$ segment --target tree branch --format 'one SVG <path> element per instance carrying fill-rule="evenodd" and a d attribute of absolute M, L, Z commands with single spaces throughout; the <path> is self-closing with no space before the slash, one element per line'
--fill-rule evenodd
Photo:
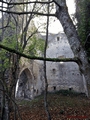
<path fill-rule="evenodd" d="M 46 2 L 42 1 L 44 2 L 39 1 L 35 1 L 25 2 L 18 2 L 14 3 L 6 2 L 2 0 L 1 1 L 1 2 L 9 5 L 21 5 L 34 3 L 43 4 L 49 4 L 53 2 L 53 0 L 49 2 Z"/>
<path fill-rule="evenodd" d="M 55 14 L 47 14 L 36 12 L 29 12 L 31 11 L 27 12 L 21 12 L 9 11 L 0 9 L 1 12 L 4 12 L 10 14 L 22 15 L 25 14 L 33 14 L 45 16 L 51 16 L 55 17 Z"/>
<path fill-rule="evenodd" d="M 39 60 L 41 60 L 45 61 L 43 60 L 47 61 L 58 62 L 73 62 L 80 63 L 79 59 L 75 58 L 60 58 L 62 59 L 56 58 L 46 58 L 34 56 L 30 56 L 20 52 L 12 48 L 10 48 L 1 44 L 0 43 L 0 48 L 4 49 L 12 53 L 18 54 L 20 56 L 24 57 L 28 59 Z"/>

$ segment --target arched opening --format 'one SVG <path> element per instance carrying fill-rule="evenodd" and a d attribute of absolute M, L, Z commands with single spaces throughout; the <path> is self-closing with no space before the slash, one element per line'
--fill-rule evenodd
<path fill-rule="evenodd" d="M 33 95 L 33 89 L 32 76 L 30 70 L 27 68 L 26 68 L 20 72 L 19 78 L 17 82 L 16 89 L 16 96 L 15 94 L 16 98 L 23 99 L 28 98 L 26 99 L 31 99 Z"/>

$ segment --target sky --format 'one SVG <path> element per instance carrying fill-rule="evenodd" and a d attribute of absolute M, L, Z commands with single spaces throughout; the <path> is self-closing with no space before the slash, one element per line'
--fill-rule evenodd
<path fill-rule="evenodd" d="M 52 23 L 49 28 L 49 32 L 52 33 L 57 33 L 61 31 L 62 33 L 63 29 L 59 21 L 60 20 L 54 20 L 56 21 L 52 21 Z M 75 5 L 74 0 L 66 0 L 68 8 L 69 14 L 74 14 L 75 12 Z"/>
<path fill-rule="evenodd" d="M 54 17 L 53 17 L 51 18 L 50 19 L 49 32 L 52 33 L 56 34 L 57 33 L 61 31 L 62 33 L 63 29 L 59 21 L 60 20 L 58 20 Z M 75 5 L 74 0 L 66 0 L 67 6 L 68 6 L 68 10 L 70 14 L 74 14 L 75 12 Z M 42 17 L 34 19 L 35 25 L 37 27 L 39 27 L 41 23 L 42 24 L 43 24 L 46 18 Z M 43 31 L 43 27 L 40 27 L 39 31 Z"/>
<path fill-rule="evenodd" d="M 58 34 L 56 33 L 63 32 L 63 28 L 59 21 L 60 20 L 58 20 L 54 17 L 53 17 L 48 21 L 50 21 L 49 28 L 49 33 Z M 74 14 L 75 12 L 75 5 L 74 0 L 66 0 L 66 1 L 68 8 L 69 14 Z M 39 17 L 41 18 L 37 18 L 33 21 L 35 21 L 35 25 L 36 27 L 40 26 L 40 24 L 44 23 L 44 22 L 46 18 L 44 17 Z M 43 31 L 43 27 L 40 27 L 39 31 Z M 43 32 L 42 34 L 44 34 Z"/>
<path fill-rule="evenodd" d="M 75 5 L 74 0 L 66 0 L 69 12 L 71 14 L 75 13 Z"/>

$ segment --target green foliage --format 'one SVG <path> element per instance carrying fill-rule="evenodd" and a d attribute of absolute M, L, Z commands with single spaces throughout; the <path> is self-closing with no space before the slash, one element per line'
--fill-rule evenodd
<path fill-rule="evenodd" d="M 10 53 L 7 51 L 3 49 L 1 49 L 0 52 L 0 62 L 1 62 L 0 66 L 0 70 L 3 71 L 8 68 L 10 67 L 10 59 L 11 53 Z M 21 47 L 20 47 L 19 43 L 16 39 L 16 35 L 14 35 L 10 37 L 5 37 L 1 43 L 2 44 L 10 48 L 17 49 L 20 51 L 22 51 Z"/>
<path fill-rule="evenodd" d="M 82 41 L 83 46 L 84 44 L 87 36 L 90 32 L 90 0 L 83 0 L 78 2 L 79 10 L 79 14 L 78 12 L 79 16 L 79 20 L 78 23 L 79 21 L 78 26 L 78 32 L 80 37 Z M 77 17 L 77 19 L 78 19 L 78 18 Z"/>
<path fill-rule="evenodd" d="M 82 45 L 84 46 L 85 44 L 86 39 L 90 32 L 90 0 L 80 0 L 82 1 L 78 1 L 78 11 L 77 9 L 79 17 L 78 19 L 77 17 L 78 22 L 77 27 L 78 33 L 81 40 Z M 89 58 L 90 56 L 90 49 L 86 49 L 86 51 Z"/>
<path fill-rule="evenodd" d="M 44 49 L 45 41 L 42 39 L 37 38 L 39 37 L 34 36 L 31 38 L 30 39 L 25 50 L 25 53 L 27 53 L 33 56 L 37 56 L 35 55 L 39 56 L 39 52 L 41 55 L 44 51 Z"/>
<path fill-rule="evenodd" d="M 12 48 L 18 50 L 18 51 L 22 51 L 22 48 L 20 47 L 20 43 L 18 42 L 18 40 L 17 40 L 19 38 L 19 36 L 16 37 L 16 35 L 14 35 L 10 37 L 5 37 L 1 44 L 5 45 L 6 46 L 10 48 Z M 17 39 L 16 39 L 17 38 Z"/>
<path fill-rule="evenodd" d="M 0 72 L 3 71 L 9 67 L 9 58 L 6 56 L 10 53 L 9 52 L 3 49 L 1 50 L 0 51 L 0 64 L 1 62 L 0 67 Z"/>
<path fill-rule="evenodd" d="M 6 37 L 2 42 L 3 45 L 6 45 L 11 48 L 15 48 L 16 44 L 16 40 L 15 42 L 14 37 L 10 36 L 12 37 Z"/>

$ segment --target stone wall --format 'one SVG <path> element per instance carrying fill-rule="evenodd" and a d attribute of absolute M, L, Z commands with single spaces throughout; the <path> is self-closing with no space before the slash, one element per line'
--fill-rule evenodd
<path fill-rule="evenodd" d="M 77 63 L 73 62 L 59 62 L 55 63 L 51 62 L 47 62 L 47 75 L 49 86 L 49 91 L 53 91 L 62 89 L 66 89 L 71 90 L 71 89 L 75 91 L 85 93 L 87 91 L 85 86 L 86 86 L 84 82 L 83 83 L 83 78 L 81 74 L 80 75 L 79 66 L 78 67 Z M 74 55 L 71 49 L 66 36 L 64 33 L 58 33 L 58 34 L 53 36 L 53 39 L 51 34 L 49 37 L 49 42 L 47 50 L 47 57 L 54 58 L 73 58 L 74 56 Z"/>
<path fill-rule="evenodd" d="M 74 62 L 47 62 L 46 67 L 47 73 L 48 87 L 48 91 L 53 92 L 53 91 L 57 91 L 62 89 L 66 90 L 73 90 L 77 92 L 83 93 L 87 93 L 87 88 L 85 80 L 83 75 L 80 73 L 78 64 Z M 22 62 L 20 75 L 21 83 L 24 83 L 24 88 L 23 99 L 25 94 L 27 97 L 27 98 L 31 99 L 36 96 L 41 94 L 44 90 L 44 85 L 43 66 L 43 62 L 34 60 L 35 61 L 26 61 L 23 59 L 22 58 Z M 47 50 L 47 57 L 52 58 L 73 58 L 74 56 L 74 55 L 71 49 L 67 39 L 64 33 L 58 33 L 57 35 L 51 34 L 49 36 L 49 40 Z M 19 88 L 17 93 L 22 92 L 23 87 L 22 87 L 20 88 Z M 44 39 L 45 39 L 45 36 L 40 36 Z M 24 72 L 27 76 L 27 77 L 24 77 Z M 26 92 L 28 88 L 28 92 L 26 94 L 25 90 Z M 19 93 L 18 96 L 19 97 L 21 97 Z M 29 86 L 30 87 L 25 87 L 25 86 Z M 19 83 L 20 85 L 20 81 L 19 79 Z M 23 81 L 27 81 L 27 82 L 23 82 Z M 28 71 L 25 70 L 29 69 L 28 70 Z M 21 77 L 22 75 L 23 77 Z M 27 78 L 27 80 L 25 79 Z M 28 73 L 30 74 L 27 74 Z"/>
<path fill-rule="evenodd" d="M 20 68 L 21 70 L 19 74 L 19 78 L 17 82 L 16 89 L 16 98 L 23 99 L 32 99 L 36 96 L 40 95 L 42 93 L 43 89 L 43 82 L 42 75 L 43 77 L 42 72 L 42 65 L 39 60 L 39 62 L 34 61 L 30 61 L 29 63 L 28 59 L 27 62 L 24 63 L 24 59 L 26 61 L 26 59 L 23 58 L 21 63 L 23 64 L 19 66 L 21 67 Z"/>

